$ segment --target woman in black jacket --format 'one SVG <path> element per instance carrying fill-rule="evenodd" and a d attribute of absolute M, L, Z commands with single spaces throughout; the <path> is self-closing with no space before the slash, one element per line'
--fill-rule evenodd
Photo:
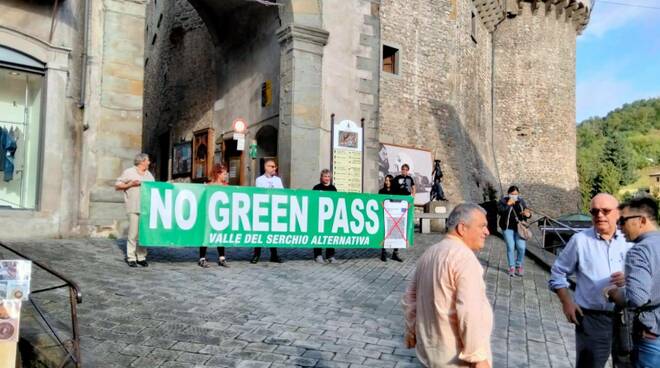
<path fill-rule="evenodd" d="M 398 194 L 392 186 L 394 178 L 393 176 L 389 174 L 385 176 L 383 186 L 384 187 L 379 190 L 378 194 L 383 194 L 387 195 L 391 194 L 394 195 Z M 392 255 L 392 260 L 400 262 L 404 261 L 399 257 L 398 249 L 394 249 Z M 381 252 L 381 261 L 385 262 L 387 261 L 388 253 L 384 247 Z"/>
<path fill-rule="evenodd" d="M 527 242 L 518 235 L 518 223 L 531 217 L 531 212 L 523 198 L 519 194 L 519 190 L 517 186 L 513 185 L 507 190 L 507 195 L 502 197 L 498 203 L 498 212 L 500 216 L 499 225 L 503 232 L 503 236 L 507 246 L 508 272 L 509 276 L 523 276 L 523 261 Z"/>

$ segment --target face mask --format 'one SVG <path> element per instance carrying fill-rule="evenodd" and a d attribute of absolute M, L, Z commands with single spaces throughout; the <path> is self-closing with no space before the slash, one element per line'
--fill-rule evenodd
<path fill-rule="evenodd" d="M 509 195 L 509 198 L 514 201 L 517 201 L 518 199 L 518 195 Z"/>

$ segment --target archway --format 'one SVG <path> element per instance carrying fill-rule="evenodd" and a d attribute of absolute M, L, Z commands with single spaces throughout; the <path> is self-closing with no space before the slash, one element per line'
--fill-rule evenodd
<path fill-rule="evenodd" d="M 279 158 L 281 174 L 286 184 L 300 185 L 311 174 L 319 171 L 318 165 L 303 159 L 313 150 L 319 150 L 319 133 L 309 128 L 320 128 L 321 114 L 321 65 L 323 50 L 328 35 L 321 27 L 321 10 L 318 1 L 302 0 L 279 1 L 277 6 L 268 6 L 259 2 L 240 0 L 215 1 L 211 0 L 179 0 L 169 9 L 147 9 L 147 35 L 145 72 L 144 145 L 148 152 L 162 155 L 173 150 L 158 147 L 163 144 L 172 145 L 189 141 L 194 131 L 211 128 L 213 132 L 209 146 L 214 146 L 214 151 L 221 157 L 227 141 L 233 141 L 232 121 L 240 117 L 248 121 L 248 137 L 252 126 L 273 125 L 274 135 L 265 135 L 274 141 L 264 145 L 277 147 L 273 155 Z M 238 174 L 241 185 L 251 185 L 251 179 Z M 240 173 L 248 171 L 249 160 L 242 159 Z M 202 27 L 206 29 L 207 36 L 196 35 Z M 304 138 L 292 145 L 293 136 Z M 227 156 L 213 159 L 226 162 Z M 246 154 L 236 145 L 241 157 Z M 207 41 L 198 41 L 206 36 Z"/>

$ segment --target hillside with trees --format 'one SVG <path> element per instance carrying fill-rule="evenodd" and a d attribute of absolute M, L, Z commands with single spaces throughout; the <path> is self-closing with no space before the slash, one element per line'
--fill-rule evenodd
<path fill-rule="evenodd" d="M 602 118 L 597 117 L 586 119 L 578 125 L 577 132 L 578 157 L 577 161 L 583 210 L 588 209 L 589 199 L 594 195 L 600 192 L 605 192 L 618 194 L 622 188 L 627 186 L 629 192 L 647 189 L 633 185 L 641 179 L 640 172 L 647 173 L 654 170 L 660 172 L 660 98 L 639 100 L 612 111 Z"/>

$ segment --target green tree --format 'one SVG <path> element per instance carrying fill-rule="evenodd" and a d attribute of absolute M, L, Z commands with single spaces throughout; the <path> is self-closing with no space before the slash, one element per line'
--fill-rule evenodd
<path fill-rule="evenodd" d="M 614 194 L 618 193 L 620 188 L 621 178 L 621 174 L 613 164 L 609 162 L 602 164 L 599 172 L 593 180 L 592 189 L 591 195 L 592 197 L 599 193 L 607 193 Z"/>
<path fill-rule="evenodd" d="M 604 147 L 603 156 L 604 161 L 612 164 L 612 165 L 619 174 L 619 185 L 626 185 L 633 182 L 638 179 L 635 172 L 636 167 L 634 166 L 633 161 L 635 154 L 629 142 L 623 138 L 623 136 L 619 134 L 615 134 L 615 135 L 608 137 Z"/>

